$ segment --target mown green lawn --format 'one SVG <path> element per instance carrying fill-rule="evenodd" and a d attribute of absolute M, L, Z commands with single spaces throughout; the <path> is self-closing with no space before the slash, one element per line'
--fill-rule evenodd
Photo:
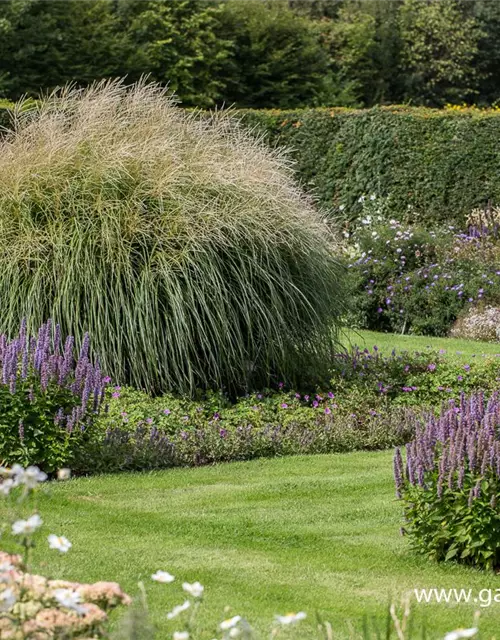
<path fill-rule="evenodd" d="M 500 353 L 500 343 L 491 343 L 459 339 L 422 336 L 402 335 L 361 330 L 357 331 L 349 331 L 344 338 L 344 344 L 372 349 L 375 344 L 384 354 L 389 355 L 394 347 L 398 352 L 404 350 L 412 352 L 417 351 L 424 352 L 428 350 L 438 351 L 443 350 L 443 357 L 455 359 L 468 359 L 472 357 L 493 356 Z"/>
<path fill-rule="evenodd" d="M 265 637 L 274 614 L 304 609 L 309 615 L 302 638 L 317 611 L 330 620 L 340 639 L 347 637 L 346 619 L 358 624 L 364 612 L 382 618 L 388 598 L 396 599 L 413 588 L 432 587 L 445 588 L 500 589 L 500 577 L 455 565 L 438 565 L 410 553 L 407 540 L 399 535 L 400 507 L 394 499 L 391 451 L 273 459 L 163 472 L 82 478 L 51 485 L 49 495 L 42 497 L 41 508 L 45 522 L 44 533 L 65 534 L 74 544 L 67 556 L 60 556 L 41 542 L 34 553 L 35 566 L 45 574 L 83 581 L 116 580 L 131 594 L 136 594 L 139 579 L 146 583 L 152 616 L 165 638 L 180 625 L 166 621 L 166 613 L 183 599 L 180 582 L 198 580 L 207 587 L 204 607 L 208 638 L 214 638 L 217 623 L 229 615 L 223 608 L 231 606 L 230 614 L 244 614 Z M 426 618 L 432 637 L 440 638 L 449 629 L 470 625 L 476 605 L 414 604 L 417 619 Z M 500 602 L 482 610 L 483 639 L 492 637 L 500 627 Z M 158 569 L 168 570 L 178 578 L 172 585 L 151 583 L 149 576 Z"/>

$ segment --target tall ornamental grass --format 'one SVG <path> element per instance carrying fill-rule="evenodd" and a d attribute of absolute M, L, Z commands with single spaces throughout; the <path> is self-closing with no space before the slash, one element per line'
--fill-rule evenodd
<path fill-rule="evenodd" d="M 342 272 L 332 254 L 332 243 L 325 226 L 294 182 L 288 159 L 242 129 L 230 116 L 217 114 L 207 118 L 180 109 L 165 90 L 154 84 L 141 83 L 128 87 L 118 80 L 81 89 L 67 88 L 33 106 L 17 104 L 13 125 L 0 144 L 0 330 L 12 332 L 22 317 L 28 317 L 33 329 L 49 316 L 78 341 L 88 329 L 104 369 L 118 382 L 127 382 L 150 391 L 174 390 L 191 393 L 195 387 L 224 387 L 235 391 L 283 379 L 298 384 L 328 360 L 343 304 Z"/>

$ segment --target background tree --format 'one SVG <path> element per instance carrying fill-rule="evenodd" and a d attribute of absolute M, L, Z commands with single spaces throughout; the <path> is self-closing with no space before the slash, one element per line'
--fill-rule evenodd
<path fill-rule="evenodd" d="M 0 3 L 0 90 L 2 97 L 16 99 L 24 94 L 37 95 L 41 88 L 50 89 L 70 81 L 85 84 L 95 79 L 117 75 L 119 68 L 123 66 L 122 58 L 126 53 L 124 38 L 117 28 L 112 4 L 109 0 L 88 0 L 84 2 L 68 2 L 64 0 L 11 0 Z"/>
<path fill-rule="evenodd" d="M 473 16 L 477 21 L 481 31 L 481 36 L 478 44 L 477 67 L 479 74 L 479 88 L 478 103 L 484 105 L 500 102 L 500 3 L 496 0 L 475 0 L 471 5 Z"/>
<path fill-rule="evenodd" d="M 475 66 L 479 43 L 482 33 L 476 21 L 465 13 L 460 3 L 455 0 L 405 0 L 400 11 L 400 25 L 402 45 L 402 69 L 405 85 L 405 98 L 415 103 L 433 106 L 441 106 L 448 102 L 458 102 L 470 100 L 478 93 L 478 76 Z"/>
<path fill-rule="evenodd" d="M 223 65 L 229 54 L 231 43 L 216 32 L 220 10 L 216 3 L 197 0 L 154 0 L 148 1 L 120 0 L 117 10 L 121 27 L 126 34 L 128 54 L 125 66 L 118 75 L 127 75 L 135 80 L 142 74 L 149 74 L 153 79 L 169 86 L 187 106 L 212 107 L 222 96 L 225 85 Z"/>
<path fill-rule="evenodd" d="M 294 13 L 285 2 L 278 1 L 264 2 L 241 2 L 237 0 L 229 0 L 224 6 L 220 19 L 220 33 L 224 39 L 231 40 L 231 51 L 225 70 L 226 85 L 224 92 L 225 101 L 239 106 L 259 108 L 272 106 L 282 108 L 319 105 L 328 102 L 328 82 L 330 75 L 328 55 L 320 40 L 320 31 L 315 23 Z"/>

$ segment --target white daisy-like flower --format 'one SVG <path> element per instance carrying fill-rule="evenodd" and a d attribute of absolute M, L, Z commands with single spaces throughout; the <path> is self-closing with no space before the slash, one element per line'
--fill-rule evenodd
<path fill-rule="evenodd" d="M 3 496 L 8 496 L 10 492 L 16 485 L 15 481 L 11 478 L 6 478 L 0 485 L 0 494 L 5 495 Z"/>
<path fill-rule="evenodd" d="M 175 606 L 172 610 L 172 611 L 167 614 L 167 619 L 172 619 L 176 617 L 181 613 L 187 610 L 191 605 L 190 601 L 186 600 L 182 605 Z"/>
<path fill-rule="evenodd" d="M 16 596 L 11 588 L 7 588 L 0 592 L 0 612 L 7 612 L 13 607 L 16 602 Z"/>
<path fill-rule="evenodd" d="M 177 631 L 173 633 L 173 640 L 188 640 L 189 638 L 189 632 L 185 631 Z"/>
<path fill-rule="evenodd" d="M 183 590 L 193 597 L 196 598 L 201 598 L 204 591 L 204 587 L 197 581 L 191 584 L 186 582 L 182 584 Z"/>
<path fill-rule="evenodd" d="M 12 528 L 12 533 L 15 535 L 29 535 L 35 532 L 43 523 L 42 518 L 37 514 L 35 514 L 26 520 L 19 520 L 13 523 Z"/>
<path fill-rule="evenodd" d="M 237 615 L 233 617 L 228 619 L 227 619 L 220 623 L 220 629 L 224 631 L 234 628 L 241 620 L 241 616 Z"/>
<path fill-rule="evenodd" d="M 47 474 L 43 472 L 36 466 L 29 466 L 29 467 L 20 471 L 16 472 L 19 484 L 23 484 L 29 489 L 34 489 L 39 483 L 43 482 L 48 478 Z"/>
<path fill-rule="evenodd" d="M 170 583 L 174 581 L 175 577 L 166 571 L 158 570 L 156 573 L 151 575 L 151 579 L 154 581 L 161 583 Z"/>
<path fill-rule="evenodd" d="M 50 534 L 47 539 L 49 544 L 49 548 L 57 550 L 62 553 L 66 553 L 72 547 L 72 543 L 64 536 L 57 536 L 54 534 Z"/>
<path fill-rule="evenodd" d="M 466 638 L 470 638 L 478 633 L 478 628 L 474 628 L 464 629 L 459 629 L 450 632 L 445 635 L 444 640 L 458 640 Z"/>
<path fill-rule="evenodd" d="M 370 196 L 370 200 L 372 201 L 376 200 L 376 196 L 377 195 L 373 194 L 371 195 Z"/>
<path fill-rule="evenodd" d="M 304 612 L 299 612 L 297 613 L 289 613 L 285 615 L 281 616 L 282 615 L 276 615 L 275 618 L 278 623 L 282 625 L 289 625 L 294 624 L 300 621 L 305 619 L 308 615 Z"/>
<path fill-rule="evenodd" d="M 81 597 L 79 593 L 71 589 L 66 589 L 62 588 L 60 589 L 56 589 L 53 594 L 55 599 L 60 605 L 64 607 L 72 610 L 76 612 L 81 615 L 86 613 L 87 610 L 86 607 L 81 604 Z"/>

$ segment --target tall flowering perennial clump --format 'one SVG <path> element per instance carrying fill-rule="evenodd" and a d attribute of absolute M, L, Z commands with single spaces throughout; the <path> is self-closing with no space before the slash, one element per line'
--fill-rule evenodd
<path fill-rule="evenodd" d="M 93 364 L 89 355 L 89 335 L 85 334 L 78 356 L 74 356 L 74 338 L 69 335 L 63 343 L 59 325 L 55 325 L 49 320 L 40 327 L 36 337 L 29 337 L 24 320 L 16 338 L 10 340 L 6 335 L 0 335 L 0 410 L 2 418 L 0 424 L 0 459 L 7 463 L 37 464 L 47 472 L 64 466 L 71 454 L 73 446 L 86 437 L 87 429 L 99 411 L 108 379 L 103 376 L 98 362 Z"/>
<path fill-rule="evenodd" d="M 456 560 L 486 568 L 494 569 L 500 567 L 500 392 L 495 392 L 487 400 L 481 392 L 468 397 L 462 395 L 459 405 L 452 402 L 436 417 L 430 415 L 425 426 L 418 430 L 415 438 L 406 447 L 406 465 L 399 448 L 395 451 L 394 470 L 397 496 L 403 501 L 406 524 L 404 532 L 410 536 L 414 548 L 437 560 Z"/>

